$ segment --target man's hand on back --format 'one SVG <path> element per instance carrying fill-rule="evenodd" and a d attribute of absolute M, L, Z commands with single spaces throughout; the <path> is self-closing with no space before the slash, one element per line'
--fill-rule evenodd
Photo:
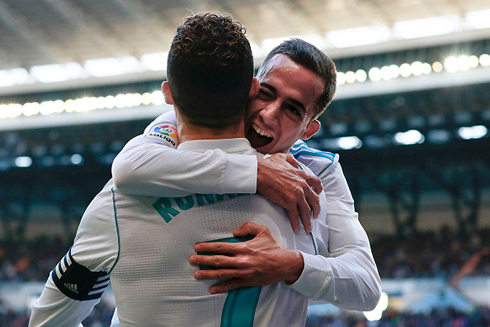
<path fill-rule="evenodd" d="M 222 293 L 241 287 L 250 286 L 264 286 L 281 281 L 292 284 L 300 277 L 304 267 L 303 256 L 297 251 L 287 249 L 278 244 L 267 227 L 248 222 L 234 232 L 234 237 L 254 236 L 254 238 L 246 242 L 234 243 L 208 242 L 196 244 L 194 248 L 196 252 L 220 253 L 216 255 L 194 255 L 190 257 L 189 262 L 194 265 L 214 266 L 220 270 L 198 270 L 195 274 L 196 280 L 224 280 L 223 282 L 213 285 L 210 289 L 211 294 Z"/>
<path fill-rule="evenodd" d="M 311 232 L 311 223 L 310 218 L 312 212 L 314 219 L 318 217 L 320 210 L 319 198 L 318 196 L 323 190 L 321 180 L 315 176 L 309 175 L 306 172 L 299 168 L 299 164 L 291 154 L 279 154 L 275 154 L 266 159 L 258 157 L 257 190 L 262 196 L 271 201 L 286 209 L 294 232 L 300 232 L 300 219 L 307 232 Z"/>

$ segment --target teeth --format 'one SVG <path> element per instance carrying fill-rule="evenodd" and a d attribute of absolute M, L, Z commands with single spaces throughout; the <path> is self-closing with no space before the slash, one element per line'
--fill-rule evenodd
<path fill-rule="evenodd" d="M 272 138 L 272 136 L 266 132 L 257 127 L 257 126 L 254 125 L 252 126 L 253 128 L 259 135 L 267 137 Z"/>

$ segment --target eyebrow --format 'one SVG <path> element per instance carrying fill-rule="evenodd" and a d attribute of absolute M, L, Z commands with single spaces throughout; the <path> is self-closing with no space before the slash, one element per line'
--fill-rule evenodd
<path fill-rule="evenodd" d="M 307 112 L 307 111 L 304 105 L 299 101 L 293 98 L 288 97 L 287 99 L 300 109 L 305 113 Z M 265 87 L 277 94 L 277 89 L 269 84 L 265 82 L 261 82 L 260 85 Z"/>

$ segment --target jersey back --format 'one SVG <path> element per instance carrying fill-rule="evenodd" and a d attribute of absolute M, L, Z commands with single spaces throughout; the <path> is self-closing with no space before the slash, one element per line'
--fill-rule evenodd
<path fill-rule="evenodd" d="M 266 326 L 303 325 L 306 318 L 307 299 L 281 282 L 266 287 L 246 288 L 224 294 L 211 295 L 208 290 L 214 281 L 198 281 L 193 277 L 198 268 L 187 261 L 194 252 L 193 247 L 196 243 L 232 238 L 232 231 L 249 221 L 268 227 L 274 237 L 282 246 L 314 254 L 316 250 L 313 238 L 306 233 L 294 234 L 284 210 L 257 195 L 209 195 L 197 194 L 179 198 L 129 197 L 113 189 L 113 203 L 119 239 L 119 255 L 117 263 L 111 273 L 111 281 L 116 299 L 121 326 Z"/>

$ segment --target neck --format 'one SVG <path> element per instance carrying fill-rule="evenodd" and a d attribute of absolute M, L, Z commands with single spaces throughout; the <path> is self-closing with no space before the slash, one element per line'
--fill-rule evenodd
<path fill-rule="evenodd" d="M 244 127 L 244 122 L 242 119 L 238 124 L 229 126 L 225 128 L 219 129 L 210 128 L 191 124 L 187 123 L 184 121 L 178 121 L 178 127 L 179 143 L 182 143 L 186 141 L 196 140 L 215 139 L 241 138 L 245 138 Z"/>

